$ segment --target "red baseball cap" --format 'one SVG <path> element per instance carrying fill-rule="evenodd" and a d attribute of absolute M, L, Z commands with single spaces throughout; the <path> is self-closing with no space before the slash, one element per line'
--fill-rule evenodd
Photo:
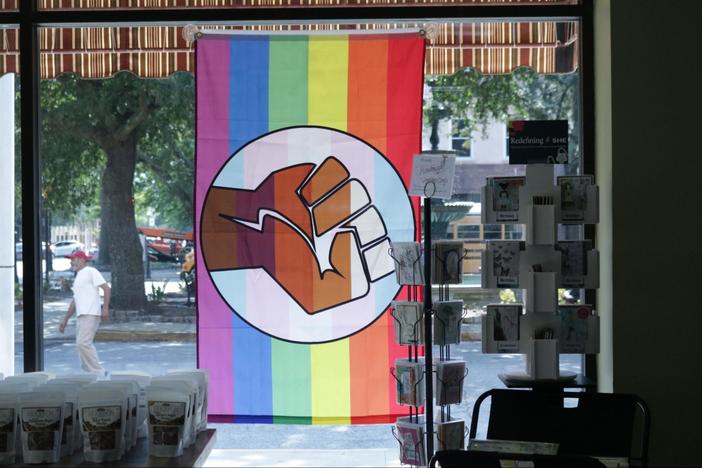
<path fill-rule="evenodd" d="M 90 260 L 94 257 L 88 255 L 82 250 L 76 250 L 66 257 L 72 259 L 77 258 L 82 259 L 86 261 Z"/>

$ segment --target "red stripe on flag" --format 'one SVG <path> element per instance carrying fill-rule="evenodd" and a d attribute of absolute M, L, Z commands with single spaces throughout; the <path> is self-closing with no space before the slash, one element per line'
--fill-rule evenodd
<path fill-rule="evenodd" d="M 408 188 L 410 183 L 413 156 L 421 151 L 422 96 L 423 92 L 424 39 L 418 36 L 410 35 L 395 38 L 390 41 L 388 51 L 387 132 L 388 138 L 386 155 L 398 171 Z M 393 366 L 395 359 L 407 357 L 407 347 L 395 343 L 391 315 L 387 312 L 389 356 L 390 362 L 388 367 Z M 389 400 L 390 414 L 407 414 L 407 408 L 396 404 L 395 381 L 388 368 Z M 413 205 L 417 233 L 419 233 L 419 200 L 413 199 Z M 406 287 L 397 299 L 406 298 Z"/>

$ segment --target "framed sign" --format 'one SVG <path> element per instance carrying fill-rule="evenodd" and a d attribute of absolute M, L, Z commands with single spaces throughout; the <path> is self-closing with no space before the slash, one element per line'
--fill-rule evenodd
<path fill-rule="evenodd" d="M 568 120 L 520 120 L 510 122 L 508 129 L 508 151 L 510 164 L 564 164 L 568 162 Z"/>

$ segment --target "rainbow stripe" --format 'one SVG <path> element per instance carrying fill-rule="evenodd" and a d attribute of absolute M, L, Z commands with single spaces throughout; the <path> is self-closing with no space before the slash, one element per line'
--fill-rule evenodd
<path fill-rule="evenodd" d="M 239 35 L 203 37 L 196 44 L 197 74 L 196 234 L 200 232 L 200 220 L 207 190 L 228 158 L 246 143 L 273 130 L 300 125 L 317 125 L 345 131 L 369 143 L 386 156 L 408 187 L 410 179 L 412 156 L 420 151 L 424 40 L 415 34 L 284 36 Z M 275 423 L 334 424 L 388 422 L 408 411 L 395 403 L 395 385 L 389 370 L 396 358 L 405 356 L 407 350 L 394 343 L 391 317 L 388 311 L 368 328 L 344 340 L 312 345 L 282 341 L 263 334 L 232 313 L 218 293 L 205 267 L 201 247 L 197 241 L 198 367 L 210 369 L 210 413 L 226 421 Z M 296 253 L 273 248 L 275 256 L 292 255 Z M 243 166 L 230 177 L 245 177 Z M 407 297 L 404 289 L 397 298 Z"/>

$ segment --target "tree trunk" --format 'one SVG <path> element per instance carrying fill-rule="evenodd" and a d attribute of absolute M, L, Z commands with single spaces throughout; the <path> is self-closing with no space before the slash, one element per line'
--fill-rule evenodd
<path fill-rule="evenodd" d="M 145 310 L 146 300 L 144 286 L 144 273 L 142 261 L 142 250 L 138 237 L 135 219 L 133 189 L 137 144 L 137 137 L 133 132 L 126 140 L 107 145 L 104 149 L 107 155 L 107 162 L 103 176 L 102 190 L 101 235 L 105 236 L 111 261 L 112 283 L 112 304 L 115 309 L 124 310 Z"/>
<path fill-rule="evenodd" d="M 99 244 L 99 252 L 97 260 L 98 264 L 103 267 L 107 267 L 111 264 L 111 260 L 108 241 L 107 240 L 107 230 L 103 228 L 101 218 L 101 224 L 100 228 L 98 246 Z M 105 204 L 104 188 L 102 188 L 100 195 L 100 203 L 101 213 L 104 213 L 106 209 Z"/>

